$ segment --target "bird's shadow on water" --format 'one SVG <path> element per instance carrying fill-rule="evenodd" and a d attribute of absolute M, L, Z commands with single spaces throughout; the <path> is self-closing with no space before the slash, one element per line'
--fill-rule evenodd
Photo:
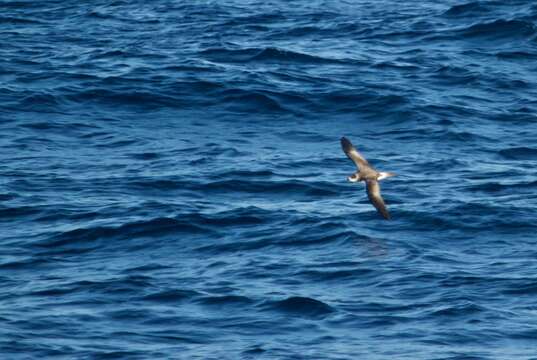
<path fill-rule="evenodd" d="M 360 257 L 369 258 L 381 258 L 389 256 L 391 252 L 391 241 L 384 236 L 379 236 L 379 227 L 382 232 L 384 227 L 391 228 L 393 221 L 388 221 L 380 218 L 375 209 L 362 212 L 340 215 L 340 228 L 342 238 L 347 245 L 352 248 L 352 252 Z"/>
<path fill-rule="evenodd" d="M 375 237 L 371 237 L 366 240 L 362 239 L 358 240 L 355 240 L 354 244 L 362 249 L 362 256 L 369 258 L 383 258 L 389 256 L 390 250 L 387 242 L 383 239 Z"/>

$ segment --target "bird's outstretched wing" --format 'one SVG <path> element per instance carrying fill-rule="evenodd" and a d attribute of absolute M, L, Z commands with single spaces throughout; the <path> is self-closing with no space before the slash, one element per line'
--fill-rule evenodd
<path fill-rule="evenodd" d="M 347 138 L 343 137 L 341 139 L 341 145 L 343 150 L 347 156 L 348 157 L 354 162 L 359 170 L 362 168 L 366 167 L 370 167 L 370 166 L 367 160 L 361 155 Z"/>
<path fill-rule="evenodd" d="M 380 214 L 386 219 L 390 220 L 390 215 L 386 207 L 383 199 L 380 193 L 380 187 L 378 181 L 374 180 L 367 180 L 367 191 L 368 197 L 371 202 Z"/>

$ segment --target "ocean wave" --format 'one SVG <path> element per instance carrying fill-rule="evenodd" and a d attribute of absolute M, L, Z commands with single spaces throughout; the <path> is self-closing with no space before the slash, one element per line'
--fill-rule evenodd
<path fill-rule="evenodd" d="M 158 159 L 162 157 L 162 155 L 154 152 L 141 152 L 143 153 L 138 153 L 130 154 L 129 156 L 134 159 L 139 160 L 148 161 L 152 161 Z"/>
<path fill-rule="evenodd" d="M 225 295 L 223 296 L 206 296 L 198 298 L 196 302 L 203 305 L 208 306 L 245 306 L 253 304 L 253 300 L 245 296 L 229 295 Z"/>
<path fill-rule="evenodd" d="M 138 237 L 162 235 L 167 233 L 174 234 L 183 232 L 196 233 L 206 233 L 211 231 L 203 227 L 184 220 L 180 220 L 169 218 L 153 218 L 155 219 L 131 222 L 116 227 L 110 226 L 98 226 L 86 228 L 80 228 L 58 233 L 46 240 L 33 244 L 42 248 L 56 248 L 67 245 L 81 244 L 85 243 L 90 245 L 95 244 L 95 241 L 105 239 Z"/>
<path fill-rule="evenodd" d="M 251 178 L 234 178 L 228 173 L 224 173 L 223 180 L 204 182 L 192 182 L 186 179 L 143 179 L 131 181 L 128 185 L 138 189 L 145 190 L 157 189 L 162 191 L 175 190 L 185 190 L 208 194 L 215 193 L 226 193 L 233 192 L 254 194 L 259 193 L 278 195 L 287 194 L 302 195 L 328 196 L 337 194 L 337 190 L 330 183 L 321 183 L 304 181 L 292 179 L 276 181 L 266 180 L 265 176 L 253 173 Z"/>
<path fill-rule="evenodd" d="M 254 251 L 266 248 L 295 248 L 308 247 L 321 248 L 329 246 L 337 246 L 337 244 L 355 243 L 357 241 L 367 242 L 371 240 L 369 237 L 360 234 L 346 228 L 345 224 L 321 221 L 320 219 L 310 218 L 305 219 L 291 212 L 285 219 L 280 216 L 276 216 L 276 219 L 282 222 L 288 227 L 294 226 L 302 228 L 307 226 L 312 233 L 304 233 L 301 231 L 284 231 L 276 233 L 269 228 L 261 231 L 252 233 L 249 240 L 240 242 L 232 241 L 215 243 L 198 247 L 196 251 L 216 254 L 231 253 L 250 251 Z"/>
<path fill-rule="evenodd" d="M 0 193 L 0 201 L 9 201 L 14 199 L 17 198 L 17 194 L 11 193 Z"/>
<path fill-rule="evenodd" d="M 430 316 L 437 318 L 438 317 L 457 317 L 475 315 L 488 310 L 484 308 L 472 303 L 465 303 L 454 306 L 450 306 L 445 308 L 439 309 L 434 311 Z"/>
<path fill-rule="evenodd" d="M 258 112 L 262 113 L 281 112 L 286 112 L 285 107 L 276 99 L 266 93 L 255 91 L 247 91 L 239 89 L 231 89 L 223 92 L 221 95 L 223 97 L 222 102 L 226 103 L 227 110 L 241 112 Z"/>
<path fill-rule="evenodd" d="M 221 180 L 202 182 L 193 182 L 188 179 L 137 179 L 128 182 L 128 186 L 142 190 L 147 190 L 156 189 L 164 191 L 173 190 L 185 190 L 208 194 L 217 193 L 224 193 L 235 192 L 239 193 L 283 195 L 284 194 L 320 196 L 327 196 L 336 195 L 339 189 L 332 184 L 327 182 L 320 182 L 306 181 L 295 179 L 273 181 L 266 178 L 271 176 L 265 176 L 263 171 L 257 172 L 244 172 L 249 176 L 239 177 L 234 177 L 227 171 L 222 173 Z"/>
<path fill-rule="evenodd" d="M 537 160 L 537 148 L 527 147 L 514 147 L 500 150 L 499 153 L 502 157 L 512 160 Z"/>
<path fill-rule="evenodd" d="M 166 290 L 153 293 L 144 296 L 141 300 L 160 303 L 166 303 L 170 302 L 175 303 L 183 301 L 190 300 L 201 295 L 201 294 L 195 291 L 189 290 L 183 290 L 180 289 L 176 290 Z"/>
<path fill-rule="evenodd" d="M 7 207 L 1 206 L 0 205 L 0 221 L 10 220 L 17 219 L 21 217 L 26 217 L 32 215 L 36 215 L 42 212 L 41 207 L 37 206 L 32 207 L 32 206 Z"/>
<path fill-rule="evenodd" d="M 481 74 L 477 73 L 465 68 L 453 66 L 443 66 L 435 71 L 434 77 L 439 80 L 443 82 L 448 83 L 451 85 L 462 84 L 467 84 L 478 81 L 481 77 Z"/>
<path fill-rule="evenodd" d="M 472 25 L 460 31 L 460 35 L 466 38 L 485 38 L 498 39 L 509 38 L 513 39 L 520 38 L 528 38 L 535 34 L 536 30 L 535 26 L 532 22 L 524 20 L 519 20 L 515 19 L 511 20 L 498 19 L 490 22 L 484 22 Z"/>
<path fill-rule="evenodd" d="M 501 5 L 501 2 L 491 1 L 484 2 L 480 1 L 472 1 L 464 4 L 456 5 L 451 6 L 448 10 L 444 12 L 444 15 L 455 17 L 468 16 L 480 17 L 486 14 L 491 11 L 491 7 Z"/>
<path fill-rule="evenodd" d="M 160 94 L 149 91 L 133 90 L 117 91 L 109 90 L 102 88 L 95 88 L 64 95 L 63 98 L 67 101 L 80 104 L 98 104 L 108 106 L 123 106 L 137 108 L 154 109 L 158 109 L 163 106 L 172 108 L 177 107 L 186 107 L 186 102 L 169 95 Z"/>
<path fill-rule="evenodd" d="M 468 190 L 473 191 L 478 191 L 488 193 L 495 193 L 505 191 L 518 191 L 532 189 L 537 187 L 537 181 L 532 181 L 528 182 L 520 182 L 509 184 L 502 183 L 498 182 L 487 182 L 480 184 L 467 187 Z"/>
<path fill-rule="evenodd" d="M 48 264 L 53 264 L 56 260 L 47 258 L 39 257 L 30 257 L 32 258 L 27 258 L 11 261 L 7 261 L 0 263 L 0 270 L 18 270 L 31 269 L 35 269 L 41 266 L 45 266 Z"/>
<path fill-rule="evenodd" d="M 518 60 L 522 60 L 531 61 L 537 59 L 537 53 L 535 52 L 521 51 L 500 51 L 496 53 L 496 56 L 501 59 Z"/>
<path fill-rule="evenodd" d="M 24 96 L 20 101 L 18 105 L 26 111 L 52 112 L 52 113 L 57 112 L 57 110 L 62 104 L 62 99 L 54 94 L 46 93 L 42 93 L 40 94 L 36 93 L 30 95 Z"/>
<path fill-rule="evenodd" d="M 0 16 L 0 24 L 6 24 L 25 25 L 44 24 L 44 22 L 38 20 L 26 18 L 14 17 L 10 17 Z M 2 7 L 4 6 L 3 4 Z"/>
<path fill-rule="evenodd" d="M 222 48 L 217 48 L 207 49 L 200 52 L 201 55 L 213 61 L 226 62 L 271 62 L 269 61 L 281 62 L 317 64 L 328 63 L 340 63 L 342 60 L 327 58 L 289 50 L 269 47 L 265 48 L 228 49 Z"/>
<path fill-rule="evenodd" d="M 263 304 L 262 308 L 267 311 L 272 311 L 285 313 L 286 315 L 310 318 L 322 318 L 335 312 L 335 309 L 323 302 L 313 298 L 307 297 L 293 296 L 282 300 L 272 301 L 268 301 Z"/>
<path fill-rule="evenodd" d="M 375 273 L 375 269 L 363 268 L 355 268 L 357 269 L 337 270 L 306 270 L 300 271 L 297 275 L 301 276 L 311 281 L 341 281 L 345 279 L 352 279 L 369 275 Z"/>
<path fill-rule="evenodd" d="M 537 284 L 532 280 L 526 279 L 522 279 L 520 280 L 508 285 L 506 289 L 503 290 L 504 293 L 509 294 L 513 294 L 521 296 L 533 296 L 537 294 Z"/>

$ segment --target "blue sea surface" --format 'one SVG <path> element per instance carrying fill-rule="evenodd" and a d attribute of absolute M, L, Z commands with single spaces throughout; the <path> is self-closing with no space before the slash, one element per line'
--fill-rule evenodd
<path fill-rule="evenodd" d="M 131 1 L 0 0 L 0 359 L 8 359 L 452 359 L 537 359 L 537 2 L 516 0 L 488 1 L 299 0 Z M 340 136 L 347 136 L 377 169 L 398 174 L 381 182 L 382 192 L 393 219 L 386 222 L 370 204 L 363 186 L 345 180 L 356 169 L 340 148 Z"/>

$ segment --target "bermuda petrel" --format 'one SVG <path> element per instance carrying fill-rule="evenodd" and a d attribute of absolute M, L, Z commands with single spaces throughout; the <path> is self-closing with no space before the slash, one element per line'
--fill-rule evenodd
<path fill-rule="evenodd" d="M 390 172 L 379 172 L 374 169 L 365 158 L 361 155 L 347 138 L 343 137 L 341 139 L 341 145 L 344 152 L 355 164 L 358 170 L 347 179 L 352 182 L 366 181 L 366 188 L 369 200 L 381 215 L 386 219 L 390 219 L 389 213 L 381 196 L 380 191 L 379 181 L 388 177 L 395 176 L 395 174 Z"/>

